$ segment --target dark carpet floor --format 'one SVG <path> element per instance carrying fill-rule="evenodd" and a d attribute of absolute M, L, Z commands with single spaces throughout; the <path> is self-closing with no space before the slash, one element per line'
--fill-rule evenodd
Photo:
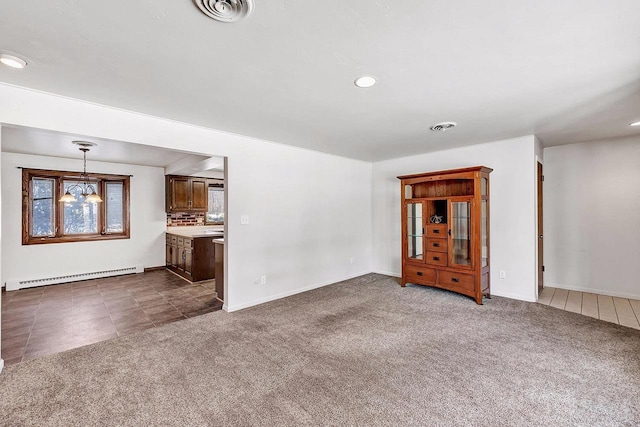
<path fill-rule="evenodd" d="M 121 425 L 125 426 L 292 425 L 640 425 L 640 332 L 543 305 L 496 298 L 479 307 L 470 299 L 444 291 L 416 286 L 399 287 L 393 278 L 372 274 L 234 313 L 216 312 L 131 335 L 6 367 L 0 377 L 0 426 L 68 426 Z"/>

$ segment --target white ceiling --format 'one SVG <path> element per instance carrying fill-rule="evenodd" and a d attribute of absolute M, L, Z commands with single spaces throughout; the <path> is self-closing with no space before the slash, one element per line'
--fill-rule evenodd
<path fill-rule="evenodd" d="M 546 146 L 640 133 L 640 128 L 629 128 L 628 123 L 640 119 L 640 1 L 636 0 L 394 0 L 354 0 L 347 2 L 284 0 L 255 0 L 255 11 L 244 21 L 230 25 L 208 19 L 188 0 L 106 1 L 49 0 L 45 2 L 3 1 L 0 13 L 0 48 L 24 55 L 31 62 L 23 72 L 0 66 L 0 81 L 246 135 L 366 160 L 377 160 L 536 133 Z M 378 84 L 370 89 L 355 88 L 353 80 L 364 73 L 378 77 Z M 430 133 L 428 126 L 451 119 L 460 125 L 447 133 Z"/>
<path fill-rule="evenodd" d="M 214 157 L 165 149 L 138 144 L 133 144 L 125 142 L 75 135 L 29 128 L 11 126 L 2 128 L 2 151 L 6 152 L 37 155 L 63 158 L 82 159 L 82 153 L 72 141 L 79 140 L 94 142 L 98 146 L 91 147 L 87 155 L 87 160 L 116 163 L 160 167 L 165 168 L 167 174 L 189 175 L 210 170 L 224 171 L 224 159 L 220 157 Z"/>

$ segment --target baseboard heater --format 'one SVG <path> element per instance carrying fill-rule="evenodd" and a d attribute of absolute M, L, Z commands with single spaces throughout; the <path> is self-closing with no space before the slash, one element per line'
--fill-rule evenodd
<path fill-rule="evenodd" d="M 26 288 L 42 286 L 86 280 L 99 278 L 108 277 L 138 273 L 143 273 L 145 268 L 141 265 L 136 266 L 92 272 L 67 275 L 29 280 L 22 280 L 6 281 L 6 291 L 12 291 Z"/>

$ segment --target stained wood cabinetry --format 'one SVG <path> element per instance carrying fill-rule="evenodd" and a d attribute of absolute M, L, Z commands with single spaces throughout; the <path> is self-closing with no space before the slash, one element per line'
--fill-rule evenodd
<path fill-rule="evenodd" d="M 474 298 L 477 304 L 482 304 L 483 296 L 490 296 L 489 263 L 489 175 L 493 169 L 482 166 L 476 167 L 403 176 L 398 177 L 401 181 L 402 237 L 403 252 L 402 261 L 402 287 L 409 283 L 438 287 L 460 293 Z"/>
<path fill-rule="evenodd" d="M 195 237 L 191 238 L 170 234 L 166 234 L 166 267 L 186 278 L 194 282 L 211 279 L 215 278 L 214 253 L 214 245 L 211 238 L 207 237 Z"/>
<path fill-rule="evenodd" d="M 224 243 L 215 242 L 215 286 L 217 297 L 220 301 L 224 301 Z"/>
<path fill-rule="evenodd" d="M 167 175 L 165 184 L 166 196 L 166 213 L 181 212 L 206 212 L 208 207 L 207 205 L 208 189 L 208 178 L 203 178 Z"/>

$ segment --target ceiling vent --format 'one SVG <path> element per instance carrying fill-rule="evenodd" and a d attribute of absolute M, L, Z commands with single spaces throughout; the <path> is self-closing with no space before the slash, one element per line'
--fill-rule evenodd
<path fill-rule="evenodd" d="M 456 126 L 458 124 L 454 122 L 443 122 L 437 124 L 430 127 L 430 130 L 433 131 L 440 132 L 448 130 Z"/>
<path fill-rule="evenodd" d="M 240 20 L 251 14 L 254 8 L 253 0 L 194 0 L 197 7 L 206 15 L 213 19 L 223 22 L 235 22 Z"/>

